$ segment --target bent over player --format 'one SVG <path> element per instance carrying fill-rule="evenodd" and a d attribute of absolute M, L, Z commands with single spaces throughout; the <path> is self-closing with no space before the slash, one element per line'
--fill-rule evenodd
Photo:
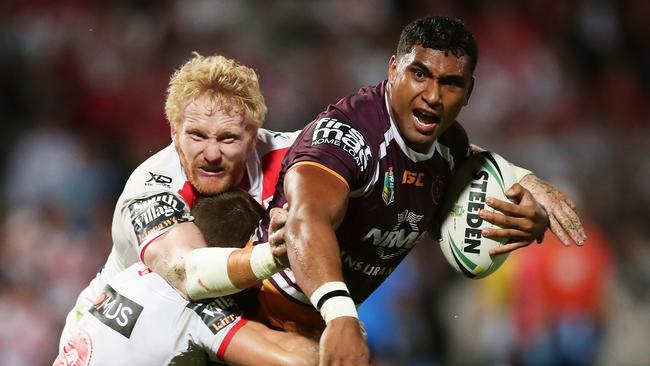
<path fill-rule="evenodd" d="M 187 301 L 163 279 L 141 263 L 136 263 L 110 280 L 90 310 L 84 315 L 77 329 L 62 349 L 53 365 L 129 365 L 154 366 L 174 364 L 190 364 L 203 365 L 207 359 L 238 365 L 315 365 L 317 361 L 317 346 L 315 342 L 295 334 L 272 330 L 261 324 L 244 318 L 236 300 L 226 297 L 194 301 Z M 198 198 L 191 212 L 209 246 L 230 246 L 234 243 L 246 243 L 265 211 L 244 190 L 234 189 L 215 196 Z"/>

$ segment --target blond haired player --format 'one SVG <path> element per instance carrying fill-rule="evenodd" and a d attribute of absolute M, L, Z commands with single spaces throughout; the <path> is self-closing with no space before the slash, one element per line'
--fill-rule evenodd
<path fill-rule="evenodd" d="M 195 300 L 235 293 L 256 283 L 279 269 L 277 257 L 284 255 L 284 248 L 272 248 L 268 243 L 242 249 L 230 248 L 207 248 L 204 239 L 195 224 L 191 222 L 189 212 L 198 194 L 216 194 L 234 186 L 243 187 L 260 203 L 270 200 L 273 193 L 282 157 L 295 138 L 296 133 L 276 133 L 260 128 L 267 110 L 255 71 L 223 56 L 204 57 L 196 54 L 174 73 L 170 80 L 165 110 L 171 129 L 172 143 L 143 162 L 130 176 L 115 208 L 112 226 L 113 248 L 103 268 L 80 295 L 75 306 L 67 317 L 60 344 L 64 344 L 81 316 L 88 310 L 109 279 L 136 262 L 141 261 L 172 284 L 185 298 Z"/>

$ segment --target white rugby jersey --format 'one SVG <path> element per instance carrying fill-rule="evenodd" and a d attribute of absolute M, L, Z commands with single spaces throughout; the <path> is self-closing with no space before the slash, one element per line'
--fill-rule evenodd
<path fill-rule="evenodd" d="M 204 364 L 208 357 L 213 361 L 221 360 L 232 337 L 247 321 L 240 317 L 241 313 L 236 303 L 228 297 L 217 298 L 194 302 L 185 300 L 161 277 L 142 264 L 136 263 L 111 279 L 100 294 L 89 311 L 85 313 L 73 335 L 63 347 L 53 365 L 79 365 L 90 366 L 129 365 L 154 366 L 174 364 Z"/>
<path fill-rule="evenodd" d="M 115 208 L 112 226 L 113 248 L 103 268 L 78 297 L 75 306 L 68 315 L 61 339 L 60 346 L 66 341 L 77 321 L 90 306 L 110 279 L 127 267 L 139 261 L 147 247 L 154 239 L 163 234 L 178 223 L 191 220 L 190 209 L 196 197 L 196 193 L 184 173 L 178 153 L 172 143 L 148 159 L 135 169 L 129 178 Z M 273 196 L 284 156 L 300 132 L 276 132 L 259 128 L 256 148 L 249 156 L 246 163 L 246 172 L 249 185 L 249 193 L 266 208 Z"/>

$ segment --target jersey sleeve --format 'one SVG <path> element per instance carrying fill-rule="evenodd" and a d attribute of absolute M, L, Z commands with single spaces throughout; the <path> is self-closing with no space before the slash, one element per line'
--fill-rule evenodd
<path fill-rule="evenodd" d="M 143 193 L 137 196 L 120 201 L 116 219 L 120 232 L 128 237 L 127 241 L 137 252 L 141 260 L 143 260 L 144 251 L 149 243 L 172 228 L 179 223 L 193 221 L 190 211 L 190 207 L 180 195 L 174 192 L 166 190 L 158 190 Z"/>
<path fill-rule="evenodd" d="M 232 298 L 228 297 L 220 297 L 196 302 L 190 302 L 186 307 L 194 312 L 193 322 L 196 324 L 191 327 L 194 331 L 192 337 L 208 354 L 211 360 L 218 361 L 222 361 L 227 348 L 235 334 L 247 323 L 246 319 L 242 317 L 242 311 Z"/>
<path fill-rule="evenodd" d="M 328 117 L 321 118 L 311 123 L 304 131 L 288 155 L 285 164 L 290 167 L 306 164 L 315 165 L 323 168 L 345 182 L 351 191 L 357 190 L 365 185 L 369 178 L 370 172 L 374 163 L 372 149 L 362 131 L 351 123 L 345 121 L 342 117 L 333 114 Z"/>

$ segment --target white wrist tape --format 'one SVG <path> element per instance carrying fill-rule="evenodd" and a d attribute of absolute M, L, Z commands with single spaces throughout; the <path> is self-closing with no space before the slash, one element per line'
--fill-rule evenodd
<path fill-rule="evenodd" d="M 276 262 L 269 243 L 262 243 L 254 246 L 253 247 L 250 259 L 250 263 L 251 269 L 257 279 L 261 280 L 266 278 L 277 272 L 281 269 L 280 265 Z"/>
<path fill-rule="evenodd" d="M 513 164 L 511 164 L 513 168 L 514 175 L 517 182 L 521 181 L 522 178 L 527 175 L 532 174 L 533 174 L 533 172 L 517 166 Z"/>
<path fill-rule="evenodd" d="M 235 287 L 228 275 L 228 259 L 230 255 L 237 248 L 223 248 L 211 247 L 194 249 L 188 253 L 185 257 L 186 291 L 192 300 L 197 300 L 212 297 L 228 295 L 241 291 Z"/>
<path fill-rule="evenodd" d="M 310 297 L 310 300 L 316 309 L 319 310 L 326 324 L 335 318 L 347 316 L 357 318 L 358 320 L 358 313 L 355 305 L 344 282 L 338 281 L 332 281 L 324 284 L 314 291 Z"/>

